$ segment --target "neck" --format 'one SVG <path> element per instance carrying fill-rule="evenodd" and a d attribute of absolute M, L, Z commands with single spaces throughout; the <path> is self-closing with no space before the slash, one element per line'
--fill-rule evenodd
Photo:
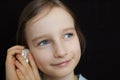
<path fill-rule="evenodd" d="M 43 76 L 43 80 L 77 80 L 77 78 L 74 73 L 70 73 L 69 75 L 61 77 L 52 77 L 44 75 Z"/>

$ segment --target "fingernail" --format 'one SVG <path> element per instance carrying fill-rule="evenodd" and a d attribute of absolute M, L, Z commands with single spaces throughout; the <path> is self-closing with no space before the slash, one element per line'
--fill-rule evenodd
<path fill-rule="evenodd" d="M 17 55 L 18 59 L 20 56 L 21 55 Z"/>
<path fill-rule="evenodd" d="M 18 71 L 20 70 L 16 69 L 17 72 L 20 72 Z"/>
<path fill-rule="evenodd" d="M 16 63 L 18 63 L 17 59 L 15 62 Z"/>

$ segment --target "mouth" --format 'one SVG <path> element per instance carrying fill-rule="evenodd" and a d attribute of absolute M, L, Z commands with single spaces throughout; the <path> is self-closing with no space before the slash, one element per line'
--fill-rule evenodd
<path fill-rule="evenodd" d="M 62 61 L 55 64 L 52 64 L 52 66 L 61 67 L 67 66 L 70 62 L 72 60 L 65 60 L 67 61 Z"/>

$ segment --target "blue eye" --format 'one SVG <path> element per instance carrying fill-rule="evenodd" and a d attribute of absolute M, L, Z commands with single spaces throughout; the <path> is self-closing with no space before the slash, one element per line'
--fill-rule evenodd
<path fill-rule="evenodd" d="M 48 40 L 44 40 L 39 43 L 40 46 L 44 46 L 50 43 L 49 42 Z"/>
<path fill-rule="evenodd" d="M 73 33 L 69 33 L 65 34 L 64 38 L 67 39 L 67 38 L 71 38 L 73 35 Z"/>

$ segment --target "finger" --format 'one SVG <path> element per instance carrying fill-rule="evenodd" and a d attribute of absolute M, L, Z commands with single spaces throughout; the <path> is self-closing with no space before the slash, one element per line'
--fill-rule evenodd
<path fill-rule="evenodd" d="M 22 67 L 22 64 L 16 60 L 15 63 L 15 65 L 17 68 L 18 69 L 23 73 L 26 73 L 27 75 L 27 71 L 23 65 Z"/>
<path fill-rule="evenodd" d="M 27 63 L 23 57 L 24 56 L 22 56 L 18 54 L 17 56 L 16 54 L 16 56 L 18 60 L 25 68 L 30 69 L 30 67 L 28 63 Z"/>
<path fill-rule="evenodd" d="M 16 46 L 12 47 L 7 50 L 7 54 L 5 63 L 6 75 L 8 77 L 12 79 L 10 80 L 16 79 L 14 80 L 18 80 L 18 78 L 16 73 L 15 60 L 16 62 L 15 54 L 17 53 L 21 53 L 21 51 L 16 49 L 15 47 Z"/>
<path fill-rule="evenodd" d="M 20 71 L 21 70 L 17 69 L 16 72 L 19 79 L 20 80 L 25 80 L 24 76 L 23 75 Z"/>
<path fill-rule="evenodd" d="M 12 47 L 7 50 L 8 53 L 9 51 L 17 49 L 20 50 L 24 49 L 24 46 L 18 45 L 16 45 Z"/>
<path fill-rule="evenodd" d="M 7 65 L 11 64 L 14 64 L 16 59 L 15 55 L 18 54 L 19 54 L 23 51 L 21 50 L 15 50 L 17 49 L 9 51 L 9 53 L 7 53 L 6 62 L 5 61 L 6 65 L 9 64 Z"/>
<path fill-rule="evenodd" d="M 30 60 L 30 64 L 32 68 L 33 70 L 34 68 L 37 69 L 37 67 L 31 54 L 30 52 L 28 55 L 29 62 Z"/>
<path fill-rule="evenodd" d="M 28 60 L 29 58 L 30 65 L 32 68 L 34 74 L 37 80 L 40 80 L 40 77 L 39 72 L 37 67 L 31 54 L 30 52 L 28 55 Z"/>
<path fill-rule="evenodd" d="M 24 62 L 26 63 L 23 64 L 18 61 L 15 62 L 16 67 L 19 69 L 25 78 L 27 80 L 31 80 L 29 79 L 33 80 L 32 79 L 34 80 L 34 77 L 33 72 L 28 63 L 25 62 L 25 59 Z M 20 56 L 19 55 L 19 57 L 20 57 Z M 26 65 L 25 66 L 25 64 L 26 64 Z"/>
<path fill-rule="evenodd" d="M 21 75 L 22 73 L 25 79 L 29 79 L 29 73 L 27 69 L 20 63 L 17 61 L 16 60 L 15 64 L 17 68 L 17 70 L 18 68 L 21 73 Z"/>
<path fill-rule="evenodd" d="M 8 56 L 14 56 L 15 54 L 22 53 L 22 50 L 20 50 L 14 49 L 16 50 L 12 50 L 8 52 Z"/>
<path fill-rule="evenodd" d="M 24 48 L 24 46 L 20 46 L 16 45 L 18 46 L 14 46 L 8 49 L 7 52 L 7 56 L 10 57 L 8 56 L 12 57 L 17 53 L 21 53 Z"/>

